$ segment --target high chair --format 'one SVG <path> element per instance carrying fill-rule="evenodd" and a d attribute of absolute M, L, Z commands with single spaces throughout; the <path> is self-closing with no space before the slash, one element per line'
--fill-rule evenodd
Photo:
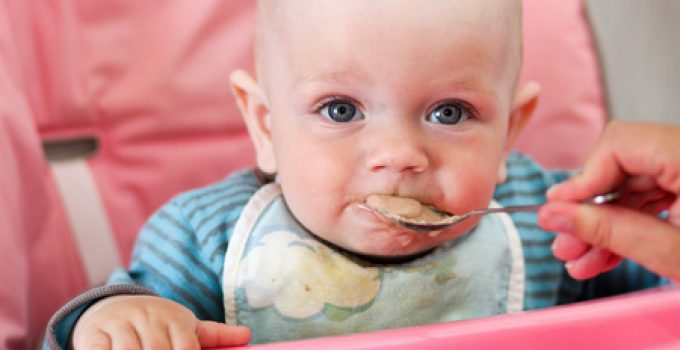
<path fill-rule="evenodd" d="M 251 69 L 255 1 L 0 0 L 0 282 L 0 349 L 30 349 L 38 346 L 48 318 L 66 301 L 90 287 L 102 284 L 114 268 L 128 263 L 137 232 L 148 216 L 176 193 L 215 182 L 236 169 L 254 165 L 253 149 L 229 89 L 229 73 L 236 68 Z M 525 48 L 522 81 L 535 80 L 544 88 L 536 112 L 516 147 L 549 168 L 571 169 L 580 166 L 606 123 L 607 111 L 600 66 L 591 31 L 581 1 L 525 0 Z M 576 346 L 605 330 L 605 334 L 620 333 L 620 344 L 663 345 L 680 336 L 680 327 L 668 325 L 680 314 L 680 292 L 661 290 L 626 297 L 515 315 L 343 337 L 267 345 L 273 348 L 447 348 L 454 345 L 491 347 L 547 344 L 556 341 Z M 636 344 L 629 330 L 648 332 Z"/>

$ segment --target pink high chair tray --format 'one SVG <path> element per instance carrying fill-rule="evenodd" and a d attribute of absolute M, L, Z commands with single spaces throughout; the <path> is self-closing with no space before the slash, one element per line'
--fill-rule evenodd
<path fill-rule="evenodd" d="M 483 319 L 446 323 L 345 336 L 331 337 L 249 346 L 259 349 L 285 350 L 324 349 L 455 349 L 526 349 L 530 348 L 547 349 L 680 349 L 680 289 L 669 287 L 554 308 Z"/>

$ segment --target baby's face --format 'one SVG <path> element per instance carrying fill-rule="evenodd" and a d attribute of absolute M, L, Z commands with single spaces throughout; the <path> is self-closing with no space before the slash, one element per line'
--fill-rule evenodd
<path fill-rule="evenodd" d="M 272 149 L 257 152 L 270 152 L 288 206 L 302 224 L 321 238 L 352 251 L 373 255 L 407 255 L 423 251 L 467 232 L 477 221 L 471 220 L 436 236 L 408 231 L 387 222 L 365 208 L 366 198 L 374 193 L 409 197 L 452 213 L 461 213 L 488 206 L 508 148 L 508 123 L 512 108 L 520 45 L 509 27 L 514 20 L 496 18 L 506 16 L 501 10 L 488 10 L 508 0 L 422 1 L 373 0 L 369 1 L 315 0 L 278 2 L 266 20 L 260 72 L 267 112 L 263 122 L 270 133 Z"/>

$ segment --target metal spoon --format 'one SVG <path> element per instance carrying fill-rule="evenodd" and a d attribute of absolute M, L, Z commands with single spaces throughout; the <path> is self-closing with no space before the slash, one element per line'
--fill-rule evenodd
<path fill-rule="evenodd" d="M 482 215 L 498 213 L 528 212 L 538 210 L 544 204 L 533 205 L 511 206 L 499 208 L 489 208 L 471 211 L 460 215 L 456 215 L 436 209 L 430 206 L 425 206 L 436 213 L 442 218 L 432 222 L 415 220 L 377 209 L 375 210 L 383 216 L 398 224 L 403 227 L 413 231 L 422 232 L 427 232 L 443 230 L 471 217 Z M 593 204 L 598 205 L 608 203 L 615 200 L 620 197 L 620 193 L 615 192 L 595 196 L 591 199 L 583 201 L 584 204 Z"/>

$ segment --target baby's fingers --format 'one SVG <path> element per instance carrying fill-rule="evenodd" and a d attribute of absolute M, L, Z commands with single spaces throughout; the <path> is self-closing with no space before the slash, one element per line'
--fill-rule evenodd
<path fill-rule="evenodd" d="M 179 324 L 174 324 L 169 327 L 169 334 L 173 349 L 179 349 L 186 350 L 191 349 L 200 350 L 201 347 L 198 339 L 197 334 L 196 326 L 187 326 Z"/>
<path fill-rule="evenodd" d="M 127 323 L 115 323 L 106 325 L 104 329 L 98 329 L 91 331 L 86 331 L 81 337 L 78 333 L 74 338 L 74 350 L 84 349 L 91 350 L 110 350 L 128 349 L 132 350 L 137 349 L 142 349 L 141 343 L 137 332 L 131 324 Z"/>
<path fill-rule="evenodd" d="M 81 337 L 74 337 L 73 342 L 73 348 L 76 350 L 92 349 L 93 350 L 107 350 L 112 349 L 112 345 L 111 338 L 105 331 L 98 330 Z"/>
<path fill-rule="evenodd" d="M 124 322 L 126 323 L 118 323 L 109 327 L 111 328 L 107 330 L 108 336 L 110 337 L 112 345 L 111 349 L 116 350 L 131 349 L 129 350 L 138 349 L 142 349 L 139 335 L 136 329 L 130 323 Z"/>
<path fill-rule="evenodd" d="M 209 321 L 200 321 L 197 328 L 197 333 L 200 344 L 203 347 L 219 347 L 245 345 L 250 341 L 251 335 L 250 331 L 248 328 L 241 326 L 235 326 Z"/>
<path fill-rule="evenodd" d="M 167 324 L 160 322 L 150 322 L 146 323 L 140 324 L 138 329 L 140 336 L 140 341 L 142 345 L 142 349 L 173 349 L 170 338 L 171 336 Z"/>

